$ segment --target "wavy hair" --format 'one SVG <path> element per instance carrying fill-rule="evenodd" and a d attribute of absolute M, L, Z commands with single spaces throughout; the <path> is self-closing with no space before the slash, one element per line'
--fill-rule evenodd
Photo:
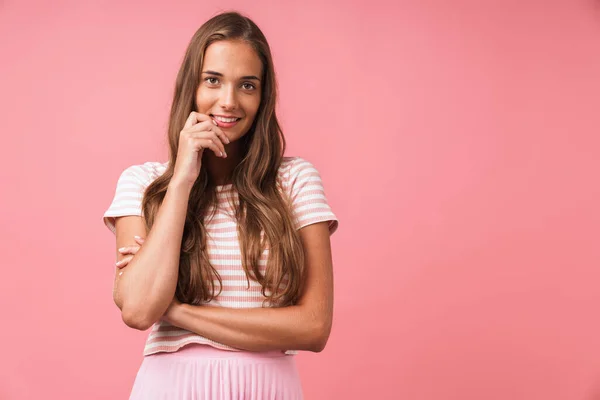
<path fill-rule="evenodd" d="M 190 112 L 197 111 L 195 96 L 200 80 L 205 51 L 210 44 L 223 40 L 243 40 L 255 50 L 263 65 L 261 101 L 254 121 L 248 132 L 242 138 L 242 159 L 230 176 L 233 188 L 238 194 L 239 201 L 232 205 L 235 212 L 243 266 L 249 286 L 251 280 L 261 283 L 264 300 L 274 306 L 284 306 L 296 303 L 303 289 L 304 277 L 304 254 L 301 240 L 294 224 L 291 202 L 279 182 L 278 173 L 285 151 L 286 143 L 275 113 L 277 86 L 271 52 L 265 36 L 252 20 L 236 12 L 227 12 L 215 16 L 203 24 L 192 37 L 177 76 L 168 125 L 169 161 L 166 171 L 149 185 L 144 194 L 142 205 L 147 231 L 150 230 L 174 172 L 180 133 Z M 216 187 L 207 171 L 203 166 L 190 194 L 181 246 L 178 282 L 176 289 L 176 296 L 180 302 L 197 305 L 214 299 L 222 290 L 222 280 L 215 268 L 210 264 L 207 249 L 207 233 L 203 218 L 213 216 L 217 199 Z M 268 248 L 268 260 L 263 274 L 259 267 L 259 260 L 263 251 Z M 213 212 L 209 215 L 212 206 Z"/>

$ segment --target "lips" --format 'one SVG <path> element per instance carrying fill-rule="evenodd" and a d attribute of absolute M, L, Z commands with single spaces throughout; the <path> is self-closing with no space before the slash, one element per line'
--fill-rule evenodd
<path fill-rule="evenodd" d="M 226 118 L 222 116 L 219 116 L 211 115 L 216 124 L 221 128 L 232 128 L 238 123 L 241 118 L 236 117 L 230 118 Z"/>

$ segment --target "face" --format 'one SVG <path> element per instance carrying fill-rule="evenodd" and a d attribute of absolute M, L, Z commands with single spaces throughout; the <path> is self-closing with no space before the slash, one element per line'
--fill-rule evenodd
<path fill-rule="evenodd" d="M 253 122 L 261 102 L 262 66 L 260 59 L 252 47 L 244 42 L 225 40 L 215 42 L 208 46 L 205 52 L 200 83 L 196 93 L 196 102 L 199 112 L 211 116 L 233 143 L 247 133 Z"/>

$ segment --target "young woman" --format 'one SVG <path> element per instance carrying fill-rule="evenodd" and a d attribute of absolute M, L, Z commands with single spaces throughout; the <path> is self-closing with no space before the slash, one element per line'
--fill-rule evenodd
<path fill-rule="evenodd" d="M 326 345 L 332 324 L 333 284 L 330 236 L 338 227 L 338 221 L 327 202 L 319 173 L 309 161 L 298 157 L 284 157 L 285 141 L 275 113 L 276 82 L 270 49 L 262 32 L 251 20 L 237 13 L 222 13 L 205 22 L 192 38 L 177 77 L 168 130 L 170 150 L 168 162 L 148 162 L 126 168 L 119 178 L 114 199 L 104 215 L 104 223 L 116 236 L 118 258 L 113 296 L 127 326 L 141 330 L 152 328 L 144 348 L 144 356 L 131 393 L 130 399 L 296 399 L 303 396 L 294 356 L 299 350 L 321 352 Z"/>

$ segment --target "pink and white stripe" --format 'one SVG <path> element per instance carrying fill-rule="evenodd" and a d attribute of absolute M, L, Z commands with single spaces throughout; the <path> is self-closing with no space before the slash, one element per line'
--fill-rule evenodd
<path fill-rule="evenodd" d="M 217 186 L 218 200 L 216 215 L 210 220 L 205 219 L 208 237 L 208 248 L 209 260 L 221 277 L 223 285 L 222 291 L 209 305 L 236 308 L 261 308 L 266 297 L 262 296 L 260 284 L 251 280 L 249 289 L 247 279 L 241 263 L 242 258 L 238 240 L 237 229 L 232 207 L 229 201 L 237 202 L 237 193 L 230 184 Z M 294 221 L 297 229 L 317 222 L 328 221 L 330 234 L 334 233 L 338 226 L 338 219 L 333 213 L 328 203 L 319 172 L 311 163 L 299 157 L 285 157 L 279 169 L 279 178 L 282 188 L 292 201 Z M 115 217 L 130 215 L 142 215 L 141 205 L 144 189 L 167 169 L 167 163 L 147 162 L 140 165 L 133 165 L 124 170 L 118 180 L 115 195 L 111 204 L 104 214 L 103 222 L 115 234 Z M 205 344 L 218 349 L 236 351 L 238 350 L 188 331 L 171 325 L 164 321 L 159 321 L 152 326 L 144 350 L 144 356 L 161 352 L 173 352 L 190 343 Z M 269 250 L 265 249 L 258 264 L 262 272 L 266 267 Z M 288 350 L 286 354 L 296 354 L 295 350 Z"/>

